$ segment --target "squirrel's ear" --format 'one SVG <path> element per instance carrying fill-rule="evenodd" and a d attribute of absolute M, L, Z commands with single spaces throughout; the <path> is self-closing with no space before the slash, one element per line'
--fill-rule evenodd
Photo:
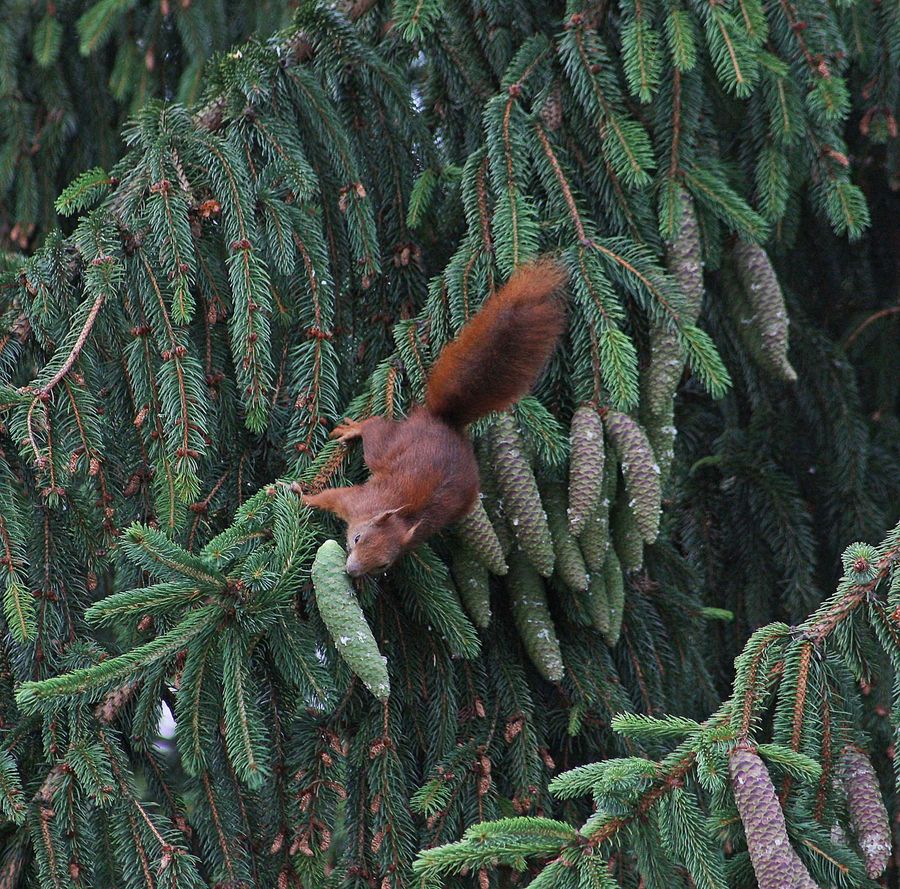
<path fill-rule="evenodd" d="M 422 521 L 420 520 L 409 527 L 404 534 L 402 541 L 402 545 L 405 546 L 409 545 L 413 540 L 418 528 L 422 525 Z"/>
<path fill-rule="evenodd" d="M 409 504 L 404 504 L 403 506 L 396 508 L 384 511 L 376 515 L 370 522 L 374 525 L 379 525 L 384 523 L 390 516 L 401 512 L 407 508 Z"/>

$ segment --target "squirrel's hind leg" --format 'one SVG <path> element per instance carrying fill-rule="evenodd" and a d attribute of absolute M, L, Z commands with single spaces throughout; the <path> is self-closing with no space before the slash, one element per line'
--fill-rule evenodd
<path fill-rule="evenodd" d="M 346 417 L 333 430 L 330 437 L 347 446 L 357 438 L 362 438 L 364 449 L 364 459 L 367 465 L 373 472 L 389 467 L 385 457 L 401 424 L 381 416 L 373 416 L 361 422 Z"/>
<path fill-rule="evenodd" d="M 345 521 L 349 521 L 353 513 L 353 506 L 361 491 L 361 487 L 352 487 L 328 488 L 316 494 L 310 495 L 302 495 L 301 499 L 304 505 L 313 508 L 331 512 Z"/>
<path fill-rule="evenodd" d="M 392 469 L 392 463 L 388 456 L 395 441 L 396 434 L 402 424 L 378 415 L 367 419 L 360 426 L 360 432 L 363 442 L 365 463 L 373 473 Z"/>

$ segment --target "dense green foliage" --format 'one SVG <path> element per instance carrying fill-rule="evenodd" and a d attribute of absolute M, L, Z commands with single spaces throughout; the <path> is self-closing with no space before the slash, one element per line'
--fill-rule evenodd
<path fill-rule="evenodd" d="M 45 225 L 18 243 L 43 245 L 30 256 L 7 254 L 0 298 L 0 665 L 0 887 L 503 887 L 753 887 L 753 826 L 736 807 L 728 770 L 756 750 L 771 771 L 798 863 L 821 886 L 877 886 L 858 816 L 862 808 L 837 764 L 867 750 L 889 788 L 888 748 L 900 720 L 898 320 L 896 111 L 900 73 L 900 8 L 882 0 L 689 0 L 302 3 L 289 30 L 203 62 L 206 52 L 254 25 L 211 3 L 193 45 L 185 35 L 192 3 L 159 7 L 107 0 L 89 8 L 61 3 L 67 21 L 111 15 L 105 46 L 84 64 L 58 47 L 27 53 L 14 2 L 2 6 L 4 110 L 2 148 L 6 222 Z M 401 415 L 422 393 L 429 362 L 516 265 L 550 251 L 569 269 L 568 334 L 535 391 L 507 415 L 474 424 L 486 510 L 351 591 L 334 565 L 338 523 L 302 508 L 297 492 L 365 477 L 360 453 L 326 440 L 340 416 Z M 189 54 L 152 90 L 125 76 L 119 103 L 78 104 L 72 78 L 89 70 L 106 85 L 144 27 L 163 34 L 170 15 Z M 78 107 L 50 150 L 22 151 L 40 107 Z M 72 235 L 51 231 L 48 201 L 61 176 L 72 180 L 55 203 Z M 353 595 L 387 664 L 391 695 L 382 703 L 384 683 Z M 182 105 L 143 100 L 178 80 Z M 327 631 L 351 624 L 362 634 L 356 645 Z M 158 735 L 165 710 L 177 721 L 173 740 Z M 134 114 L 116 143 L 116 116 L 127 104 Z M 586 508 L 574 527 L 565 496 Z"/>
<path fill-rule="evenodd" d="M 158 97 L 190 104 L 198 99 L 211 52 L 224 52 L 234 43 L 254 35 L 261 40 L 290 22 L 290 7 L 282 0 L 248 3 L 220 0 L 3 0 L 0 4 L 0 247 L 28 248 L 41 243 L 48 230 L 58 223 L 53 204 L 60 191 L 78 174 L 99 164 L 107 168 L 120 158 L 123 150 L 120 131 L 128 116 L 138 111 L 150 98 Z"/>

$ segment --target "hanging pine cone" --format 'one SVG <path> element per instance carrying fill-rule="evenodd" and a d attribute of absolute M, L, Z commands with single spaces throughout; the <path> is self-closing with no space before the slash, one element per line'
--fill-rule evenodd
<path fill-rule="evenodd" d="M 547 577 L 552 576 L 555 560 L 552 539 L 534 475 L 525 454 L 524 444 L 519 433 L 515 419 L 509 414 L 502 414 L 496 420 L 491 430 L 491 444 L 495 476 L 505 512 L 519 545 L 542 576 Z"/>
<path fill-rule="evenodd" d="M 749 852 L 759 889 L 818 889 L 789 841 L 783 812 L 767 768 L 755 751 L 747 747 L 738 747 L 729 756 L 729 772 L 737 808 L 744 827 Z"/>
<path fill-rule="evenodd" d="M 386 658 L 382 656 L 370 627 L 356 597 L 356 593 L 346 572 L 346 553 L 335 540 L 326 540 L 318 549 L 311 570 L 317 608 L 338 652 L 352 671 L 380 701 L 388 700 L 390 689 Z"/>
<path fill-rule="evenodd" d="M 677 432 L 674 416 L 674 402 L 670 402 L 668 411 L 662 414 L 645 418 L 645 429 L 647 437 L 660 468 L 660 486 L 662 491 L 668 481 L 675 454 L 674 448 Z"/>
<path fill-rule="evenodd" d="M 604 415 L 606 430 L 619 458 L 625 480 L 625 486 L 628 497 L 628 505 L 633 513 L 642 538 L 646 543 L 653 543 L 658 535 L 661 507 L 660 469 L 646 435 L 639 425 L 629 415 L 609 409 Z"/>
<path fill-rule="evenodd" d="M 692 197 L 683 187 L 680 192 L 682 212 L 678 234 L 667 246 L 667 269 L 677 281 L 685 298 L 683 321 L 693 325 L 700 314 L 704 292 L 702 254 L 699 226 Z"/>
<path fill-rule="evenodd" d="M 610 632 L 610 610 L 604 570 L 601 570 L 591 574 L 589 586 L 585 594 L 585 605 L 591 619 L 592 626 L 608 639 Z"/>
<path fill-rule="evenodd" d="M 676 334 L 669 330 L 657 327 L 652 330 L 650 335 L 651 351 L 650 362 L 641 377 L 641 416 L 648 440 L 659 465 L 661 488 L 667 479 L 674 456 L 674 444 L 676 429 L 674 422 L 674 398 L 683 370 L 684 362 Z"/>
<path fill-rule="evenodd" d="M 857 748 L 848 746 L 843 751 L 841 757 L 841 775 L 846 792 L 851 824 L 864 859 L 869 877 L 874 880 L 880 876 L 886 867 L 891 855 L 891 834 L 887 811 L 880 790 L 877 776 L 869 758 Z"/>
<path fill-rule="evenodd" d="M 489 518 L 481 499 L 479 497 L 473 510 L 456 524 L 455 530 L 459 538 L 492 574 L 506 575 L 507 566 L 502 545 Z"/>
<path fill-rule="evenodd" d="M 571 450 L 570 454 L 568 524 L 572 534 L 578 536 L 584 529 L 588 520 L 597 508 L 602 498 L 603 489 L 604 446 L 602 421 L 597 411 L 588 404 L 578 408 L 573 414 L 570 432 Z"/>
<path fill-rule="evenodd" d="M 554 547 L 556 572 L 565 585 L 574 591 L 582 591 L 588 587 L 588 574 L 581 551 L 575 538 L 569 530 L 566 513 L 566 498 L 564 489 L 561 485 L 549 483 L 543 489 L 543 498 Z"/>
<path fill-rule="evenodd" d="M 611 506 L 615 499 L 618 480 L 618 467 L 613 457 L 608 456 L 605 462 L 603 485 L 603 498 L 594 513 L 588 520 L 584 530 L 579 537 L 579 543 L 589 572 L 593 575 L 602 571 L 610 541 L 609 527 Z"/>
<path fill-rule="evenodd" d="M 684 361 L 677 334 L 667 328 L 657 326 L 652 329 L 650 336 L 651 352 L 650 363 L 642 375 L 641 384 L 641 410 L 646 417 L 657 417 L 671 411 L 673 398 L 683 373 Z"/>
<path fill-rule="evenodd" d="M 561 127 L 563 119 L 563 112 L 562 95 L 561 90 L 558 84 L 554 84 L 551 88 L 539 112 L 542 121 L 549 131 L 555 132 Z"/>
<path fill-rule="evenodd" d="M 765 368 L 777 377 L 789 382 L 795 382 L 798 376 L 788 360 L 788 335 L 789 321 L 782 291 L 776 275 L 768 256 L 763 248 L 756 244 L 738 240 L 732 251 L 735 267 L 749 305 L 749 318 L 743 319 L 744 337 L 758 339 L 758 355 Z"/>
<path fill-rule="evenodd" d="M 528 559 L 521 551 L 514 551 L 509 558 L 509 572 L 505 579 L 510 598 L 514 621 L 529 657 L 540 674 L 549 681 L 560 681 L 565 673 L 559 643 L 547 604 L 544 583 Z"/>
<path fill-rule="evenodd" d="M 505 557 L 513 547 L 514 540 L 501 503 L 496 481 L 493 474 L 489 443 L 486 436 L 475 442 L 475 449 L 479 467 L 479 473 L 482 492 L 480 498 L 501 548 L 505 563 Z"/>
<path fill-rule="evenodd" d="M 614 647 L 619 641 L 624 614 L 625 584 L 621 566 L 615 550 L 611 547 L 608 551 L 603 573 L 605 592 L 606 590 L 609 618 L 607 631 L 603 633 L 609 646 Z"/>
<path fill-rule="evenodd" d="M 638 571 L 643 567 L 644 543 L 633 510 L 622 496 L 615 503 L 610 517 L 613 545 L 621 563 L 622 570 L 629 574 Z"/>
<path fill-rule="evenodd" d="M 491 618 L 490 599 L 490 580 L 487 568 L 477 556 L 466 545 L 456 545 L 451 551 L 451 571 L 463 604 L 476 626 L 483 629 L 489 626 Z"/>
<path fill-rule="evenodd" d="M 684 359 L 676 332 L 663 325 L 654 325 L 650 332 L 650 362 L 641 379 L 641 414 L 648 438 L 660 468 L 661 485 L 665 481 L 674 458 L 674 397 L 683 373 Z M 699 235 L 699 228 L 692 198 L 682 187 L 680 194 L 682 214 L 678 235 L 668 244 L 667 259 L 668 270 L 677 281 L 686 301 L 681 316 L 684 323 L 695 324 L 700 312 L 704 291 L 702 265 L 702 251 Z"/>

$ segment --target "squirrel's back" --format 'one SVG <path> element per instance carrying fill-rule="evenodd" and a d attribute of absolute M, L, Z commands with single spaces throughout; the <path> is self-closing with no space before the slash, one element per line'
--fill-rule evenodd
<path fill-rule="evenodd" d="M 455 429 L 460 429 L 490 412 L 504 410 L 530 390 L 550 357 L 564 328 L 565 312 L 559 293 L 567 278 L 565 270 L 556 262 L 541 260 L 519 268 L 502 288 L 485 302 L 482 308 L 463 328 L 459 336 L 443 349 L 430 374 L 426 392 L 427 411 Z"/>

